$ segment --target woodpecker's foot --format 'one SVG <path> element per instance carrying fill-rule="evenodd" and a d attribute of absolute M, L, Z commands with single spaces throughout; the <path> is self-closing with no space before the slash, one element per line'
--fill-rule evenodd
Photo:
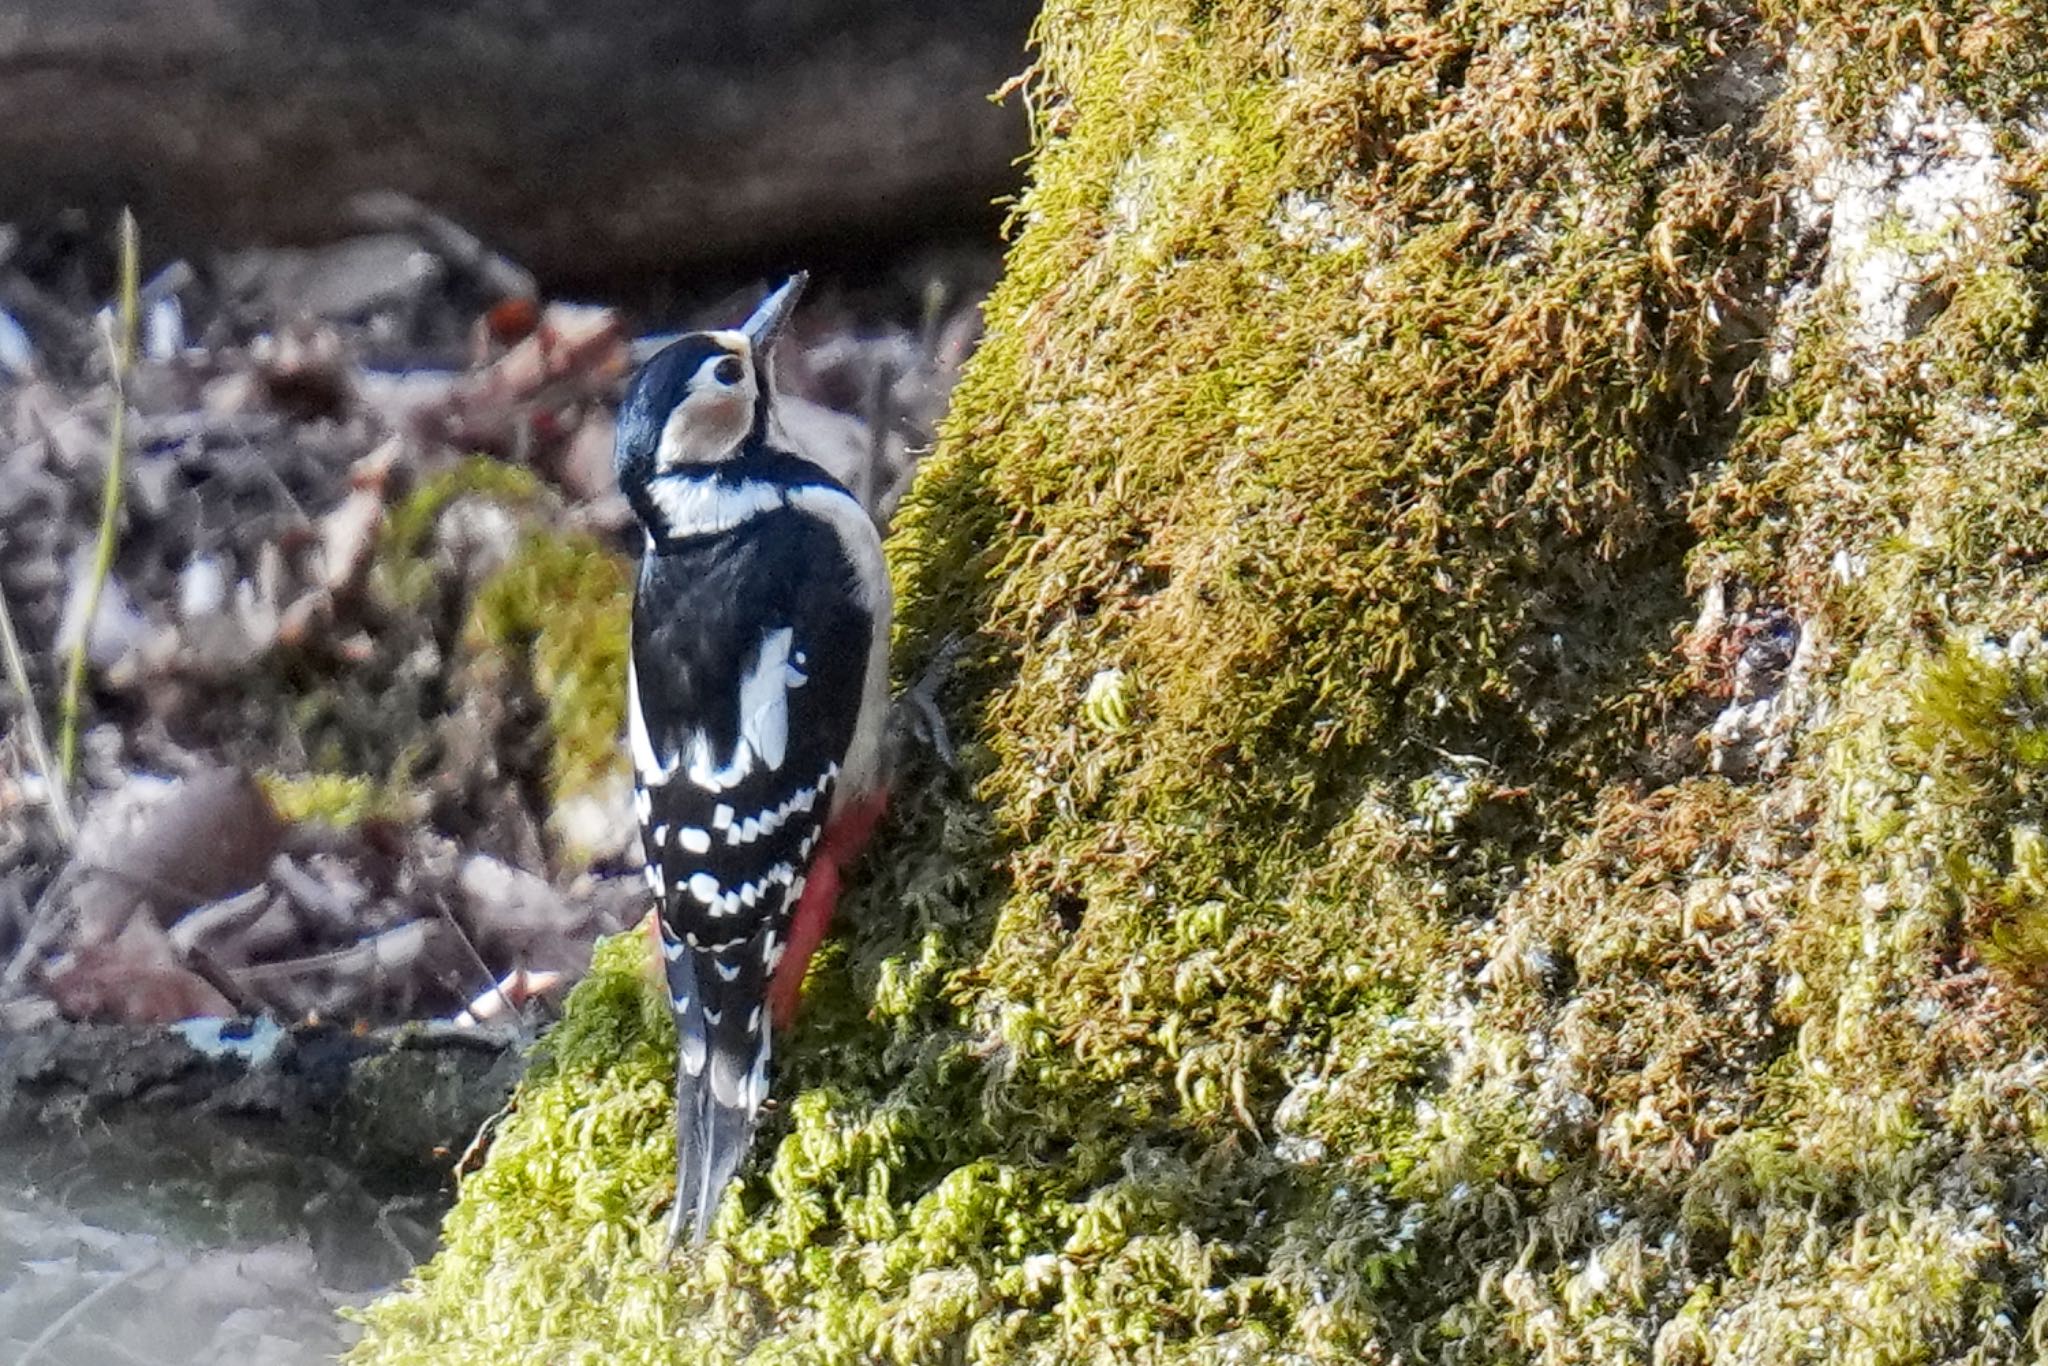
<path fill-rule="evenodd" d="M 957 769 L 957 754 L 951 742 L 949 732 L 936 701 L 936 693 L 950 677 L 964 647 L 964 640 L 958 634 L 949 634 L 941 643 L 917 680 L 895 700 L 892 719 L 898 729 L 928 745 L 947 770 Z"/>

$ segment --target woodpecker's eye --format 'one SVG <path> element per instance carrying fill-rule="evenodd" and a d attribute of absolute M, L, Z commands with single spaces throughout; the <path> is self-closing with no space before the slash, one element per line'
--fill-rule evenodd
<path fill-rule="evenodd" d="M 727 356 L 719 361 L 713 369 L 713 376 L 720 384 L 728 386 L 738 384 L 744 373 L 742 362 L 737 357 Z"/>

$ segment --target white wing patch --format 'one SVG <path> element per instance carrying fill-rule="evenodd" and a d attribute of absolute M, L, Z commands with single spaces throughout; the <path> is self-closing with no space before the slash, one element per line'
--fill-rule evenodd
<path fill-rule="evenodd" d="M 692 733 L 686 746 L 687 776 L 698 787 L 715 794 L 735 787 L 752 772 L 757 762 L 770 770 L 778 769 L 786 756 L 788 740 L 788 692 L 806 684 L 808 676 L 791 662 L 794 629 L 783 627 L 763 634 L 752 665 L 741 679 L 738 698 L 739 734 L 730 758 L 721 763 L 713 753 L 709 737 L 701 730 Z M 723 827 L 714 814 L 714 828 Z"/>
<path fill-rule="evenodd" d="M 764 635 L 752 670 L 742 681 L 740 693 L 741 737 L 771 770 L 780 768 L 786 753 L 788 733 L 788 692 L 804 685 L 808 677 L 789 661 L 795 632 L 785 626 Z"/>
<path fill-rule="evenodd" d="M 672 755 L 665 764 L 654 751 L 641 707 L 637 683 L 637 671 L 629 658 L 628 687 L 629 750 L 641 788 L 664 786 L 676 770 L 678 760 Z M 643 791 L 640 795 L 640 814 L 643 822 L 648 818 L 649 808 Z"/>

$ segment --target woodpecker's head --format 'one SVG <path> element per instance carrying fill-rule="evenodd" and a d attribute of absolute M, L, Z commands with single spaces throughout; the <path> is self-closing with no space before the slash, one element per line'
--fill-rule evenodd
<path fill-rule="evenodd" d="M 620 482 L 629 497 L 659 476 L 691 467 L 715 466 L 733 458 L 751 443 L 765 438 L 772 391 L 770 352 L 806 282 L 807 274 L 800 271 L 768 296 L 740 329 L 687 333 L 656 354 L 633 378 L 618 417 L 615 462 Z"/>

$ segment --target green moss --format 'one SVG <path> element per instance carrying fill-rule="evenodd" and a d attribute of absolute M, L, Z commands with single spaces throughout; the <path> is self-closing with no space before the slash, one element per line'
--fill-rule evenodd
<path fill-rule="evenodd" d="M 523 537 L 511 560 L 480 587 L 471 608 L 463 641 L 489 668 L 503 666 L 511 656 L 519 662 L 546 705 L 550 735 L 549 792 L 555 806 L 583 794 L 624 772 L 619 740 L 624 730 L 625 687 L 631 601 L 629 572 L 622 558 L 586 534 L 535 530 Z"/>
<path fill-rule="evenodd" d="M 550 813 L 583 797 L 609 795 L 626 777 L 619 741 L 623 728 L 630 579 L 626 561 L 588 533 L 560 529 L 557 503 L 530 471 L 493 459 L 472 456 L 427 480 L 392 510 L 384 529 L 377 566 L 383 595 L 400 609 L 448 619 L 452 646 L 467 673 L 464 691 L 495 696 L 531 692 L 546 710 L 545 773 L 537 784 L 537 798 Z M 509 555 L 475 582 L 455 573 L 434 552 L 434 532 L 450 509 L 467 499 L 495 505 L 514 519 L 502 532 L 512 542 Z M 564 848 L 565 861 L 575 864 L 580 851 Z"/>
<path fill-rule="evenodd" d="M 261 775 L 262 786 L 282 818 L 293 823 L 312 821 L 349 829 L 372 817 L 397 814 L 391 795 L 365 776 L 337 774 L 265 774 Z"/>
<path fill-rule="evenodd" d="M 2041 1177 L 2042 673 L 2024 633 L 2048 612 L 2041 158 L 1999 128 L 2011 202 L 1971 230 L 1914 238 L 1934 273 L 1904 341 L 1867 341 L 1851 281 L 1804 266 L 1786 219 L 1810 135 L 1854 149 L 1908 83 L 1947 117 L 2002 119 L 2043 93 L 2048 20 L 2029 9 L 1599 9 L 1537 3 L 1055 4 L 1040 21 L 1039 150 L 988 331 L 893 540 L 906 673 L 953 637 L 967 644 L 949 696 L 965 772 L 906 774 L 885 843 L 813 971 L 805 1020 L 779 1048 L 778 1107 L 710 1248 L 661 1276 L 646 1261 L 667 1187 L 667 1039 L 630 940 L 608 948 L 419 1283 L 373 1310 L 360 1362 L 608 1358 L 655 1361 L 2007 1361 L 2047 1328 L 2033 1198 Z M 1798 663 L 1746 684 L 1783 750 L 1738 778 L 1707 773 L 1700 738 L 1768 613 L 1799 628 Z"/>
<path fill-rule="evenodd" d="M 517 507 L 533 505 L 544 498 L 544 489 L 537 477 L 527 468 L 484 456 L 470 456 L 426 480 L 389 512 L 382 529 L 377 563 L 387 594 L 401 605 L 418 605 L 436 582 L 431 565 L 424 558 L 433 532 L 446 508 L 462 498 L 472 496 Z"/>

